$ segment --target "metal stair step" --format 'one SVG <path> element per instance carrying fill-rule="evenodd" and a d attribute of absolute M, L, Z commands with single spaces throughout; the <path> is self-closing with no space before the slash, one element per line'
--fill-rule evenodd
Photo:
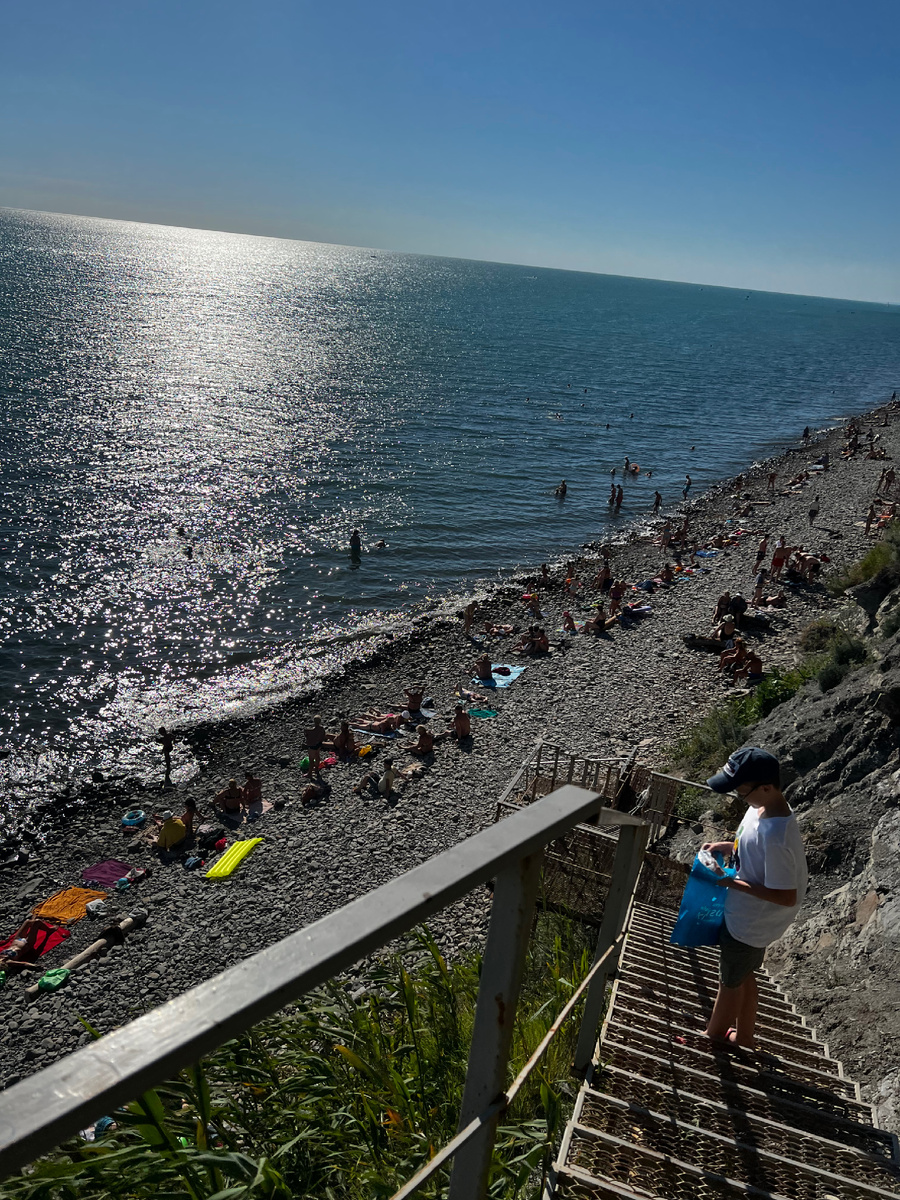
<path fill-rule="evenodd" d="M 832 1090 L 842 1097 L 858 1100 L 858 1088 L 854 1082 L 781 1059 L 771 1062 L 765 1059 L 758 1059 L 749 1052 L 742 1052 L 736 1047 L 718 1047 L 704 1037 L 702 1045 L 679 1042 L 655 1035 L 645 1030 L 611 1019 L 605 1025 L 604 1041 L 611 1040 L 668 1055 L 678 1061 L 728 1075 L 777 1074 L 801 1086 Z"/>
<path fill-rule="evenodd" d="M 823 1186 L 838 1181 L 860 1187 L 870 1197 L 895 1197 L 899 1194 L 897 1174 L 879 1162 L 785 1126 L 749 1121 L 737 1110 L 718 1109 L 703 1102 L 688 1105 L 659 1085 L 644 1088 L 646 1104 L 624 1096 L 586 1089 L 578 1123 L 582 1127 L 596 1129 L 668 1155 L 686 1158 L 703 1170 L 737 1177 L 756 1186 L 793 1195 L 805 1190 L 806 1177 Z"/>

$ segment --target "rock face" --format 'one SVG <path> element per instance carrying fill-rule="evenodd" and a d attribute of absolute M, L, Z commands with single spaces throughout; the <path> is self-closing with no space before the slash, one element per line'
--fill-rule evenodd
<path fill-rule="evenodd" d="M 875 1105 L 879 1124 L 896 1132 L 900 1125 L 900 792 L 900 634 L 871 646 L 877 661 L 861 667 L 824 695 L 814 682 L 753 729 L 752 741 L 775 752 L 785 768 L 786 795 L 796 810 L 806 844 L 811 876 L 809 898 L 797 921 L 769 952 L 766 963 L 855 1077 L 865 1084 L 866 1098 Z"/>

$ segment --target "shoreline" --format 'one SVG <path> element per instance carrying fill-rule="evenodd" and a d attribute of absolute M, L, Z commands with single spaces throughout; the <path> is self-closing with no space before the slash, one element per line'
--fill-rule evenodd
<path fill-rule="evenodd" d="M 107 856 L 154 869 L 131 893 L 111 894 L 111 909 L 125 913 L 139 904 L 150 912 L 146 926 L 103 959 L 72 975 L 68 987 L 31 1005 L 17 979 L 7 985 L 6 1075 L 0 1081 L 5 1087 L 89 1040 L 78 1016 L 105 1032 L 325 914 L 492 822 L 496 800 L 538 735 L 578 750 L 614 757 L 640 746 L 640 760 L 658 764 L 666 746 L 728 693 L 715 671 L 715 658 L 684 649 L 682 633 L 707 632 L 716 595 L 726 588 L 747 592 L 760 529 L 829 553 L 835 566 L 855 560 L 868 543 L 858 524 L 881 468 L 878 462 L 839 459 L 840 428 L 750 467 L 742 493 L 762 502 L 747 521 L 748 535 L 708 562 L 709 569 L 653 596 L 654 617 L 596 640 L 579 634 L 548 658 L 530 661 L 520 679 L 497 696 L 498 719 L 474 721 L 474 745 L 468 750 L 443 741 L 423 777 L 408 784 L 391 802 L 357 797 L 351 789 L 374 758 L 377 767 L 390 751 L 326 772 L 334 791 L 318 807 L 300 807 L 302 729 L 319 710 L 327 727 L 363 708 L 395 705 L 410 682 L 424 676 L 442 718 L 450 712 L 456 683 L 469 687 L 470 665 L 482 648 L 465 637 L 448 597 L 445 609 L 416 616 L 409 629 L 356 658 L 314 692 L 282 702 L 251 717 L 196 725 L 189 735 L 199 774 L 172 789 L 84 781 L 66 811 L 56 799 L 41 813 L 48 822 L 45 845 L 35 848 L 30 861 L 0 872 L 0 914 L 10 933 L 38 901 L 62 887 L 78 885 L 82 869 Z M 120 814 L 134 804 L 145 809 L 174 808 L 190 795 L 208 812 L 210 796 L 246 767 L 262 778 L 265 799 L 280 802 L 251 831 L 266 840 L 226 882 L 207 881 L 201 872 L 156 863 L 148 848 L 122 836 Z M 759 642 L 765 668 L 792 665 L 797 633 L 812 618 L 836 606 L 821 584 L 797 590 Z M 765 476 L 828 450 L 834 467 L 819 480 L 823 506 L 814 531 L 807 524 L 807 490 L 768 501 Z M 435 924 L 448 953 L 471 944 L 485 928 L 486 898 L 474 892 Z M 662 550 L 634 527 L 613 544 L 613 573 L 641 580 L 661 567 Z M 688 513 L 701 543 L 727 521 L 735 500 L 732 481 L 725 481 L 677 509 Z M 525 575 L 497 584 L 485 597 L 479 617 L 528 625 L 520 597 Z M 546 595 L 547 629 L 555 643 L 563 607 L 583 616 L 588 605 L 566 598 L 558 584 Z M 75 925 L 65 953 L 48 956 L 47 966 L 59 965 L 97 934 L 88 917 Z M 493 660 L 512 662 L 509 637 L 490 642 Z M 900 455 L 900 422 L 896 416 L 882 440 Z M 578 563 L 594 562 L 582 549 Z"/>
<path fill-rule="evenodd" d="M 278 673 L 266 683 L 266 662 L 258 660 L 256 678 L 248 683 L 235 678 L 229 704 L 234 706 L 234 714 L 183 715 L 177 718 L 161 718 L 181 736 L 210 726 L 252 722 L 266 712 L 294 703 L 305 704 L 350 669 L 390 649 L 401 638 L 416 637 L 424 624 L 445 619 L 474 596 L 488 599 L 516 593 L 540 567 L 535 563 L 497 568 L 496 574 L 469 580 L 461 578 L 445 592 L 415 601 L 408 610 L 357 612 L 349 619 L 359 622 L 330 633 L 300 635 L 292 647 L 282 646 L 281 653 L 293 653 L 305 644 L 309 655 L 298 670 L 305 682 L 291 686 Z M 3 840 L 22 826 L 40 835 L 30 814 L 33 808 L 59 799 L 99 770 L 119 791 L 153 782 L 155 751 L 147 747 L 160 720 L 155 718 L 143 737 L 126 733 L 116 745 L 101 734 L 91 739 L 93 726 L 52 735 L 44 747 L 6 747 L 3 788 L 5 826 L 0 826 L 0 864 L 4 856 Z M 645 536 L 656 520 L 648 501 L 647 508 L 616 519 L 608 518 L 605 504 L 600 509 L 595 540 L 557 548 L 549 561 L 555 567 L 570 559 L 582 560 L 587 550 L 605 541 L 620 549 Z M 678 502 L 663 510 L 659 517 L 693 511 L 729 484 L 728 478 L 720 479 L 687 503 Z M 774 449 L 768 457 L 752 460 L 759 463 L 775 462 L 804 449 L 795 441 L 760 442 L 759 451 Z M 175 784 L 188 784 L 201 765 L 176 754 Z M 829 435 L 832 426 L 815 431 L 807 449 Z M 272 683 L 277 696 L 265 694 Z M 102 730 L 103 722 L 96 716 L 97 728 Z M 83 749 L 89 737 L 94 743 Z"/>

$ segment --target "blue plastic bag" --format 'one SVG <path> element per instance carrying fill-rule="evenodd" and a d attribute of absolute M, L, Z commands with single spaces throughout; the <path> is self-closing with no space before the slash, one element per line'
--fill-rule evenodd
<path fill-rule="evenodd" d="M 695 859 L 685 887 L 679 912 L 670 940 L 672 944 L 684 946 L 701 946 L 718 944 L 720 932 L 724 922 L 724 912 L 727 889 L 719 883 L 722 877 L 703 865 L 698 855 Z M 726 868 L 724 874 L 732 878 L 736 873 L 733 868 Z"/>

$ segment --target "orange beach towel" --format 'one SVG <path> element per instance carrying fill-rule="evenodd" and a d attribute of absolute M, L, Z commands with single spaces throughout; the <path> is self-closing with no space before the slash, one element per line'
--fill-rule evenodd
<path fill-rule="evenodd" d="M 87 905 L 90 901 L 106 898 L 107 892 L 75 887 L 71 887 L 58 892 L 34 908 L 33 917 L 47 920 L 54 919 L 69 924 L 86 916 Z"/>

